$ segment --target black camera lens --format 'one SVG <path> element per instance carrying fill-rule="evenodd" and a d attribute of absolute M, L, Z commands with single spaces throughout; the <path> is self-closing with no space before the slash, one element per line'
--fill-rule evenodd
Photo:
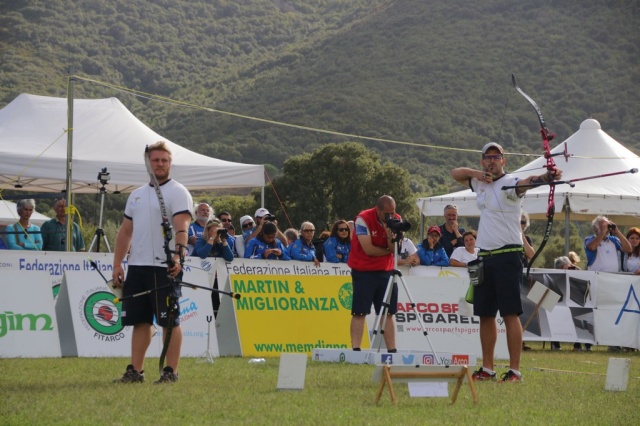
<path fill-rule="evenodd" d="M 226 237 L 228 231 L 226 230 L 228 229 L 218 229 L 217 232 L 217 234 L 221 236 L 225 236 Z"/>
<path fill-rule="evenodd" d="M 616 229 L 616 225 L 614 224 L 608 224 L 608 228 L 609 230 L 613 230 Z"/>

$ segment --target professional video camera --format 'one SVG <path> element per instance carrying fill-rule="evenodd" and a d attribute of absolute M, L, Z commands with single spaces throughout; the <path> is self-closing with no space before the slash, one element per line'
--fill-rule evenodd
<path fill-rule="evenodd" d="M 412 227 L 410 222 L 395 218 L 388 218 L 386 221 L 387 227 L 396 235 L 392 242 L 398 242 L 404 237 L 403 233 L 407 231 Z"/>
<path fill-rule="evenodd" d="M 101 170 L 98 174 L 97 179 L 102 185 L 106 185 L 110 178 L 110 173 L 107 172 L 107 168 L 105 167 L 101 169 Z"/>

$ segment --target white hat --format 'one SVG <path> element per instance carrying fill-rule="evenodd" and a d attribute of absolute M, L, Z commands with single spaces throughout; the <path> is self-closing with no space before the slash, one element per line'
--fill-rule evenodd
<path fill-rule="evenodd" d="M 489 148 L 494 148 L 498 150 L 501 154 L 504 154 L 504 150 L 503 149 L 500 145 L 495 142 L 491 142 L 484 145 L 484 147 L 482 149 L 482 154 L 485 154 L 487 150 L 491 149 Z"/>
<path fill-rule="evenodd" d="M 259 218 L 264 217 L 262 216 L 268 215 L 270 214 L 268 210 L 265 208 L 260 208 L 256 210 L 254 217 Z"/>
<path fill-rule="evenodd" d="M 240 217 L 240 225 L 242 229 L 242 225 L 248 220 L 252 222 L 253 222 L 253 218 L 251 216 L 247 215 Z"/>

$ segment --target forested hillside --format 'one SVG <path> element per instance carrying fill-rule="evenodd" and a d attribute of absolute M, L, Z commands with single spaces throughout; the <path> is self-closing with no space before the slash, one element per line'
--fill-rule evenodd
<path fill-rule="evenodd" d="M 5 104 L 22 92 L 65 97 L 67 67 L 77 74 L 135 90 L 234 113 L 351 134 L 408 142 L 404 144 L 367 141 L 366 146 L 411 172 L 411 187 L 417 195 L 441 193 L 455 187 L 447 172 L 453 165 L 477 163 L 477 154 L 425 147 L 477 149 L 490 140 L 498 140 L 511 152 L 540 152 L 537 120 L 529 105 L 511 88 L 510 73 L 515 73 L 522 88 L 540 104 L 549 127 L 562 140 L 574 133 L 585 118 L 598 118 L 604 130 L 637 153 L 640 146 L 639 96 L 640 76 L 640 7 L 637 1 L 556 0 L 546 1 L 481 0 L 472 2 L 457 0 L 317 0 L 313 1 L 259 0 L 165 0 L 143 1 L 103 0 L 0 1 L 0 101 Z M 233 161 L 271 164 L 280 169 L 286 158 L 330 142 L 340 142 L 351 139 L 149 101 L 87 82 L 76 86 L 76 97 L 116 96 L 154 130 L 195 151 Z M 526 161 L 514 156 L 509 164 Z"/>

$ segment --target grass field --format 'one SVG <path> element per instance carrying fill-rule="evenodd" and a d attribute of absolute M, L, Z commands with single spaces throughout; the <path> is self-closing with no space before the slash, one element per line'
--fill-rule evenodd
<path fill-rule="evenodd" d="M 586 424 L 631 425 L 640 423 L 640 355 L 636 353 L 612 354 L 599 347 L 594 353 L 552 352 L 535 343 L 534 350 L 523 353 L 522 368 L 525 382 L 521 384 L 476 383 L 479 399 L 479 405 L 473 404 L 468 386 L 463 387 L 454 406 L 445 398 L 409 398 L 406 384 L 395 384 L 398 406 L 392 405 L 386 388 L 380 405 L 373 404 L 378 386 L 370 381 L 374 366 L 308 362 L 304 389 L 300 391 L 276 391 L 280 358 L 268 358 L 264 364 L 250 364 L 246 358 L 217 358 L 213 364 L 200 362 L 196 359 L 183 359 L 180 368 L 180 381 L 174 384 L 152 385 L 157 378 L 157 358 L 149 359 L 146 364 L 147 380 L 144 384 L 112 384 L 111 380 L 121 375 L 127 363 L 125 359 L 98 359 L 76 358 L 52 359 L 0 359 L 0 425 L 48 425 L 52 424 L 95 425 L 288 424 L 340 425 L 449 424 L 499 425 L 508 424 Z M 628 389 L 623 392 L 604 391 L 605 378 L 609 357 L 631 358 Z M 503 365 L 497 364 L 498 373 L 506 370 Z"/>

